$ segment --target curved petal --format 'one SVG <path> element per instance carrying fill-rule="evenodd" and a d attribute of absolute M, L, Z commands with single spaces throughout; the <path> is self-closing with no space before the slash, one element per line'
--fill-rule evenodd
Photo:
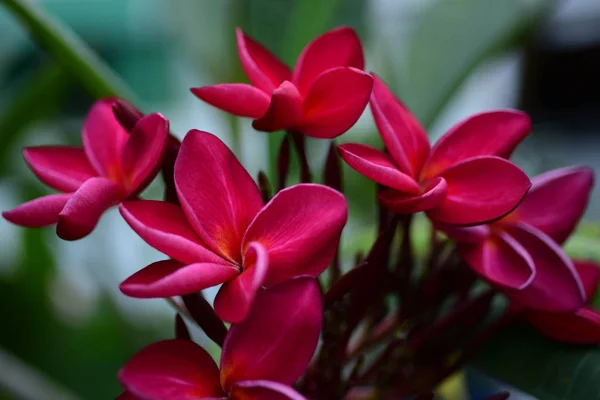
<path fill-rule="evenodd" d="M 428 214 L 431 219 L 449 224 L 464 225 L 473 225 L 488 222 L 502 217 L 512 211 L 524 197 L 531 184 L 529 179 L 525 173 L 513 164 L 502 158 L 494 156 L 482 156 L 466 160 L 449 168 L 441 175 L 446 181 L 448 185 L 447 195 L 440 206 L 432 210 Z"/>
<path fill-rule="evenodd" d="M 550 171 L 532 179 L 532 186 L 523 201 L 509 218 L 523 221 L 541 230 L 560 244 L 564 242 L 574 229 L 586 209 L 594 181 L 594 174 L 592 169 L 588 167 L 569 167 Z"/>
<path fill-rule="evenodd" d="M 434 223 L 434 227 L 442 232 L 457 242 L 468 243 L 478 243 L 488 238 L 491 233 L 491 228 L 487 225 L 482 225 L 467 227 L 463 227 L 440 223 Z"/>
<path fill-rule="evenodd" d="M 37 177 L 43 182 L 54 189 L 65 192 L 72 192 L 78 189 L 83 183 L 86 180 L 97 175 L 90 165 L 82 148 L 69 147 L 63 146 L 46 146 L 42 147 L 30 147 L 24 149 L 23 154 L 26 162 Z"/>
<path fill-rule="evenodd" d="M 260 44 L 244 34 L 240 28 L 236 28 L 236 34 L 238 54 L 243 68 L 248 78 L 252 84 L 269 94 L 285 80 L 289 80 L 291 76 L 291 72 L 287 66 L 279 60 Z"/>
<path fill-rule="evenodd" d="M 164 260 L 153 263 L 126 279 L 120 286 L 121 292 L 130 297 L 143 298 L 164 298 L 191 294 L 227 281 L 239 273 L 238 269 L 230 264 L 204 263 L 198 263 L 185 265 L 174 260 Z"/>
<path fill-rule="evenodd" d="M 169 135 L 169 121 L 160 114 L 155 113 L 144 117 L 140 121 L 136 123 L 124 147 L 122 163 L 123 167 L 123 174 L 126 186 L 130 195 L 141 191 L 147 186 L 159 171 Z"/>
<path fill-rule="evenodd" d="M 331 262 L 337 248 L 342 230 L 347 220 L 347 205 L 343 194 L 325 186 L 316 184 L 299 184 L 280 191 L 258 214 L 249 227 L 243 241 L 244 250 L 253 242 L 260 242 L 266 249 L 269 256 L 269 269 L 264 283 L 268 286 L 301 275 L 318 276 Z"/>
<path fill-rule="evenodd" d="M 315 39 L 304 48 L 298 59 L 293 73 L 293 77 L 292 81 L 297 85 L 301 94 L 306 95 L 313 83 L 321 74 L 329 69 L 337 67 L 353 67 L 360 70 L 364 70 L 364 57 L 361 43 L 359 38 L 353 29 L 349 27 L 341 27 L 336 29 L 329 31 Z"/>
<path fill-rule="evenodd" d="M 232 388 L 230 395 L 230 400 L 306 400 L 306 398 L 300 394 L 291 387 L 287 385 L 272 381 L 266 380 L 252 380 L 250 381 L 244 381 L 236 383 Z"/>
<path fill-rule="evenodd" d="M 474 244 L 459 244 L 459 252 L 462 258 L 468 263 L 471 268 L 486 280 L 504 289 L 519 290 L 524 288 L 531 284 L 536 274 L 534 261 L 526 250 L 512 237 L 504 232 L 499 232 L 495 235 L 491 236 L 486 240 L 482 242 Z"/>
<path fill-rule="evenodd" d="M 580 309 L 573 313 L 559 313 L 537 312 L 532 311 L 527 314 L 527 320 L 534 328 L 544 335 L 555 340 L 576 344 L 582 344 L 589 345 L 600 344 L 600 314 L 589 306 Z"/>
<path fill-rule="evenodd" d="M 261 117 L 253 121 L 252 125 L 254 129 L 267 132 L 272 132 L 285 129 L 290 130 L 296 130 L 300 125 L 302 117 L 302 99 L 295 86 L 290 81 L 285 81 L 273 91 L 268 109 Z"/>
<path fill-rule="evenodd" d="M 583 285 L 571 261 L 554 241 L 542 232 L 524 223 L 518 223 L 507 228 L 507 232 L 513 237 L 524 247 L 531 257 L 535 265 L 536 274 L 534 280 L 524 289 L 515 293 L 507 294 L 511 299 L 522 305 L 536 310 L 556 312 L 572 312 L 583 306 L 586 300 Z"/>
<path fill-rule="evenodd" d="M 322 315 L 322 304 L 320 291 L 315 278 L 302 277 L 287 281 L 259 293 L 249 316 L 243 323 L 231 327 L 224 344 L 221 359 L 221 382 L 224 389 L 228 392 L 235 383 L 247 380 L 265 379 L 291 385 L 300 377 L 311 359 L 317 344 L 321 329 Z"/>
<path fill-rule="evenodd" d="M 421 194 L 415 195 L 407 193 L 399 192 L 395 190 L 385 190 L 380 192 L 377 197 L 383 206 L 390 210 L 400 214 L 410 214 L 430 210 L 439 206 L 443 202 L 447 192 L 447 183 L 442 177 L 428 182 Z"/>
<path fill-rule="evenodd" d="M 83 185 L 71 196 L 58 216 L 57 231 L 58 236 L 65 240 L 77 240 L 89 234 L 96 226 L 100 217 L 106 210 L 122 201 L 125 194 L 123 186 L 105 178 L 96 177 L 86 180 Z"/>
<path fill-rule="evenodd" d="M 193 130 L 184 137 L 175 165 L 175 184 L 183 210 L 189 222 L 204 243 L 219 254 L 237 263 L 241 263 L 241 240 L 248 226 L 261 208 L 263 203 L 258 187 L 234 155 L 220 139 L 210 133 Z"/>
<path fill-rule="evenodd" d="M 600 266 L 593 262 L 574 260 L 573 263 L 579 277 L 582 283 L 586 297 L 589 300 L 593 299 L 594 295 L 599 283 L 600 279 Z"/>
<path fill-rule="evenodd" d="M 370 104 L 375 123 L 382 139 L 386 147 L 403 172 L 417 178 L 429 154 L 430 145 L 425 131 L 416 118 L 400 100 L 396 98 L 379 77 L 374 74 L 373 90 Z"/>
<path fill-rule="evenodd" d="M 369 101 L 373 82 L 373 78 L 368 74 L 358 69 L 347 67 L 339 67 L 324 72 L 314 82 L 304 100 L 302 114 L 302 132 L 310 137 L 331 139 L 341 135 L 353 126 L 362 114 Z"/>
<path fill-rule="evenodd" d="M 238 116 L 254 118 L 259 118 L 266 112 L 269 107 L 270 99 L 269 95 L 256 87 L 246 84 L 219 84 L 219 85 L 200 87 L 202 88 L 192 88 L 191 92 L 203 101 L 220 109 Z"/>
<path fill-rule="evenodd" d="M 199 262 L 206 263 L 221 263 L 225 261 L 206 247 L 189 224 L 181 208 L 171 203 L 151 200 L 126 201 L 119 208 L 120 213 L 133 230 L 145 241 L 151 246 L 170 257 L 187 264 Z"/>
<path fill-rule="evenodd" d="M 219 371 L 215 363 L 206 351 L 191 341 L 185 340 L 166 340 L 149 345 L 133 356 L 118 373 L 120 384 L 133 394 L 144 399 L 163 399 L 194 400 L 207 397 L 222 397 L 224 394 L 219 382 Z"/>
<path fill-rule="evenodd" d="M 88 159 L 90 163 L 97 173 L 107 178 L 120 182 L 122 179 L 122 156 L 124 147 L 128 137 L 128 133 L 121 125 L 116 117 L 112 108 L 115 101 L 114 99 L 104 99 L 96 102 L 91 108 L 86 118 L 83 128 L 83 146 Z"/>
<path fill-rule="evenodd" d="M 370 179 L 376 182 L 394 189 L 411 194 L 420 194 L 420 188 L 417 182 L 411 177 L 405 174 L 398 169 L 391 158 L 387 154 L 372 147 L 362 144 L 347 143 L 337 147 L 341 157 L 350 167 Z"/>
<path fill-rule="evenodd" d="M 255 298 L 265 279 L 269 263 L 267 251 L 260 243 L 254 242 L 249 245 L 244 258 L 244 271 L 236 277 L 223 284 L 216 297 L 214 303 L 214 308 L 219 318 L 227 322 L 234 323 L 240 323 L 248 316 Z"/>
<path fill-rule="evenodd" d="M 433 147 L 428 161 L 423 170 L 423 180 L 439 175 L 448 168 L 466 159 L 478 156 L 496 156 L 504 158 L 509 158 L 516 146 L 527 136 L 531 129 L 531 121 L 527 114 L 516 110 L 497 110 L 474 115 L 458 123 L 445 134 Z"/>
<path fill-rule="evenodd" d="M 59 214 L 73 194 L 68 193 L 66 194 L 55 194 L 41 197 L 22 204 L 11 210 L 2 212 L 2 216 L 8 221 L 21 226 L 33 228 L 51 225 L 57 223 Z"/>

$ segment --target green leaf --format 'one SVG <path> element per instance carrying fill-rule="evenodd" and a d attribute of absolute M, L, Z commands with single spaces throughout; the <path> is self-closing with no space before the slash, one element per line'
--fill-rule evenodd
<path fill-rule="evenodd" d="M 521 325 L 515 325 L 499 333 L 486 344 L 476 357 L 473 364 L 484 372 L 525 392 L 544 400 L 589 400 L 600 399 L 600 392 L 597 387 L 600 379 L 600 346 L 581 346 L 564 344 L 549 340 L 537 333 L 531 328 Z"/>

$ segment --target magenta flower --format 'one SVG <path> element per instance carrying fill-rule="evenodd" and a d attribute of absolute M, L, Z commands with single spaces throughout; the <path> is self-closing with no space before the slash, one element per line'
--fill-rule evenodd
<path fill-rule="evenodd" d="M 416 119 L 409 111 L 389 90 L 379 78 L 375 76 L 371 104 L 371 109 L 380 134 L 389 154 L 363 144 L 344 144 L 337 147 L 341 156 L 348 165 L 368 178 L 390 188 L 379 193 L 379 200 L 387 208 L 397 213 L 408 214 L 425 211 L 432 220 L 450 224 L 473 225 L 499 218 L 515 208 L 530 187 L 530 181 L 522 171 L 506 159 L 530 131 L 530 120 L 525 114 L 515 111 L 494 111 L 476 115 L 456 125 L 439 140 L 431 149 L 425 132 Z"/>
<path fill-rule="evenodd" d="M 215 310 L 222 319 L 231 322 L 240 322 L 247 315 L 256 293 L 262 285 L 269 286 L 300 275 L 318 276 L 328 265 L 334 256 L 347 215 L 346 202 L 342 194 L 325 186 L 314 184 L 301 184 L 282 190 L 267 205 L 263 203 L 258 187 L 233 154 L 218 138 L 207 132 L 190 131 L 183 140 L 175 166 L 175 185 L 181 206 L 159 201 L 134 201 L 122 203 L 120 210 L 126 221 L 148 243 L 173 259 L 154 263 L 130 277 L 121 286 L 122 292 L 133 297 L 168 297 L 188 294 L 222 283 L 215 301 Z"/>
<path fill-rule="evenodd" d="M 202 100 L 218 108 L 236 115 L 253 118 L 253 127 L 258 130 L 270 132 L 281 130 L 296 131 L 315 138 L 333 138 L 342 134 L 355 124 L 367 105 L 372 87 L 372 77 L 364 72 L 364 59 L 360 40 L 352 28 L 344 27 L 327 32 L 307 45 L 299 57 L 293 72 L 284 64 L 258 43 L 243 33 L 239 28 L 236 32 L 238 52 L 242 66 L 251 84 L 224 84 L 192 89 L 193 93 Z"/>
<path fill-rule="evenodd" d="M 215 399 L 245 400 L 260 399 L 285 400 L 304 400 L 303 396 L 290 387 L 302 375 L 313 355 L 320 334 L 322 318 L 322 304 L 318 285 L 313 278 L 300 277 L 275 286 L 259 293 L 251 313 L 243 323 L 231 326 L 224 343 L 219 368 L 204 349 L 190 341 L 180 340 L 171 340 L 155 343 L 138 352 L 119 373 L 119 380 L 127 391 L 120 399 L 158 400 Z"/>
<path fill-rule="evenodd" d="M 76 240 L 88 235 L 95 227 L 102 214 L 109 208 L 128 198 L 134 197 L 149 184 L 158 172 L 169 132 L 169 123 L 161 114 L 152 114 L 141 119 L 135 126 L 130 134 L 121 126 L 114 115 L 112 107 L 114 100 L 106 99 L 95 103 L 89 112 L 83 128 L 83 148 L 60 146 L 29 147 L 24 150 L 24 158 L 36 176 L 47 185 L 64 193 L 45 196 L 23 204 L 2 214 L 9 222 L 28 227 L 39 227 L 56 224 L 57 235 L 66 240 Z"/>
<path fill-rule="evenodd" d="M 528 308 L 545 311 L 560 312 L 570 312 L 578 309 L 585 303 L 585 292 L 580 278 L 573 264 L 560 247 L 574 229 L 586 208 L 594 178 L 592 170 L 585 167 L 573 167 L 550 171 L 534 178 L 532 187 L 523 201 L 511 214 L 489 225 L 468 228 L 442 227 L 444 231 L 459 242 L 458 248 L 461 255 L 470 266 L 485 279 L 498 287 L 514 302 Z"/>

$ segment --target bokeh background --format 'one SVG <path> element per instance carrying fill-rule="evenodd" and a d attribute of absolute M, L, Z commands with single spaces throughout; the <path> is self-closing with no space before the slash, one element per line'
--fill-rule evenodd
<path fill-rule="evenodd" d="M 188 90 L 192 87 L 245 80 L 236 55 L 234 28 L 239 26 L 291 65 L 307 41 L 338 24 L 355 27 L 364 42 L 368 70 L 376 71 L 421 120 L 434 140 L 459 120 L 475 112 L 512 106 L 526 110 L 533 118 L 534 130 L 514 158 L 531 175 L 569 164 L 588 164 L 600 172 L 600 2 L 590 0 L 49 0 L 35 2 L 52 17 L 78 34 L 127 84 L 131 100 L 146 111 L 160 111 L 171 120 L 172 131 L 180 137 L 192 127 L 218 134 L 235 152 L 252 175 L 273 169 L 269 161 L 282 135 L 252 132 L 250 121 L 231 117 L 199 101 Z M 133 234 L 114 210 L 103 217 L 94 235 L 71 244 L 59 241 L 52 229 L 24 230 L 0 219 L 0 399 L 108 399 L 119 393 L 115 372 L 134 351 L 153 341 L 173 335 L 173 312 L 164 301 L 127 299 L 118 290 L 119 281 L 161 256 Z M 25 166 L 19 150 L 25 145 L 66 143 L 79 144 L 81 123 L 95 95 L 30 39 L 25 28 L 4 5 L 15 0 L 0 0 L 0 209 L 5 210 L 48 191 Z M 374 186 L 356 173 L 345 171 L 345 183 L 350 201 L 351 221 L 344 234 L 344 248 L 353 251 L 367 246 L 374 233 Z M 596 189 L 580 237 L 568 244 L 573 251 L 596 258 L 600 250 L 585 239 L 598 233 L 593 222 L 600 218 L 600 192 Z M 381 145 L 368 110 L 358 124 L 340 139 Z M 311 165 L 322 165 L 327 148 L 323 142 L 309 141 Z M 146 191 L 146 197 L 161 197 L 159 183 Z"/>

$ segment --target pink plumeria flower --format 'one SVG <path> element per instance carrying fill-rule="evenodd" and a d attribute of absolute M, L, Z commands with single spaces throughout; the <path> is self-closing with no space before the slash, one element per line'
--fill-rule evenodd
<path fill-rule="evenodd" d="M 570 167 L 547 172 L 533 179 L 531 189 L 521 204 L 509 215 L 491 224 L 467 228 L 441 226 L 439 227 L 459 242 L 458 250 L 467 263 L 486 280 L 497 286 L 514 302 L 528 308 L 554 312 L 570 312 L 579 309 L 586 301 L 584 288 L 573 264 L 560 247 L 572 232 L 585 211 L 594 179 L 593 171 L 586 167 Z"/>
<path fill-rule="evenodd" d="M 342 134 L 355 124 L 367 105 L 372 87 L 372 77 L 364 72 L 364 56 L 359 38 L 351 28 L 342 27 L 323 34 L 305 47 L 298 60 L 293 72 L 284 64 L 258 43 L 243 33 L 240 28 L 236 30 L 238 52 L 242 66 L 251 84 L 224 84 L 192 89 L 193 93 L 202 100 L 216 107 L 235 115 L 253 118 L 253 127 L 258 130 L 270 132 L 285 130 L 302 133 L 315 138 L 333 138 Z"/>
<path fill-rule="evenodd" d="M 425 211 L 431 219 L 449 224 L 474 225 L 502 217 L 516 207 L 530 187 L 530 182 L 525 173 L 506 159 L 530 131 L 530 119 L 519 111 L 496 111 L 479 114 L 460 122 L 449 131 L 431 148 L 425 132 L 416 119 L 402 103 L 395 97 L 378 77 L 374 77 L 374 84 L 371 99 L 371 109 L 379 132 L 389 154 L 363 144 L 344 144 L 337 147 L 341 156 L 348 165 L 366 177 L 389 188 L 379 193 L 379 200 L 389 210 L 402 214 L 408 214 Z"/>
<path fill-rule="evenodd" d="M 120 124 L 115 117 L 112 107 L 115 100 L 105 99 L 95 103 L 89 112 L 83 128 L 83 148 L 63 146 L 52 146 L 32 147 L 24 149 L 24 157 L 28 165 L 39 179 L 50 187 L 64 193 L 45 196 L 23 204 L 2 214 L 10 222 L 27 227 L 39 227 L 57 224 L 56 230 L 59 237 L 66 240 L 75 240 L 87 236 L 95 227 L 100 217 L 106 210 L 128 198 L 134 197 L 145 188 L 158 173 L 169 131 L 169 122 L 161 114 L 151 114 L 141 119 L 135 126 L 130 135 Z"/>
<path fill-rule="evenodd" d="M 224 282 L 215 299 L 215 310 L 220 317 L 229 322 L 239 322 L 245 318 L 260 287 L 272 285 L 300 275 L 318 276 L 328 265 L 334 256 L 347 215 L 347 204 L 342 194 L 326 186 L 314 184 L 301 184 L 280 191 L 268 204 L 264 204 L 257 185 L 229 149 L 215 136 L 207 132 L 190 131 L 183 140 L 175 166 L 174 177 L 180 206 L 160 201 L 134 201 L 122 203 L 120 210 L 126 221 L 147 243 L 173 259 L 152 264 L 129 278 L 121 286 L 122 292 L 130 296 L 144 298 L 186 295 Z"/>
<path fill-rule="evenodd" d="M 261 292 L 257 297 L 251 313 L 243 323 L 231 325 L 223 346 L 219 368 L 205 350 L 191 341 L 181 340 L 171 340 L 155 343 L 138 352 L 119 373 L 119 380 L 128 391 L 118 399 L 156 400 L 217 399 L 244 400 L 262 399 L 279 400 L 304 400 L 303 396 L 290 387 L 304 372 L 314 353 L 320 333 L 322 320 L 322 303 L 318 285 L 313 278 L 299 277 L 280 284 Z"/>

